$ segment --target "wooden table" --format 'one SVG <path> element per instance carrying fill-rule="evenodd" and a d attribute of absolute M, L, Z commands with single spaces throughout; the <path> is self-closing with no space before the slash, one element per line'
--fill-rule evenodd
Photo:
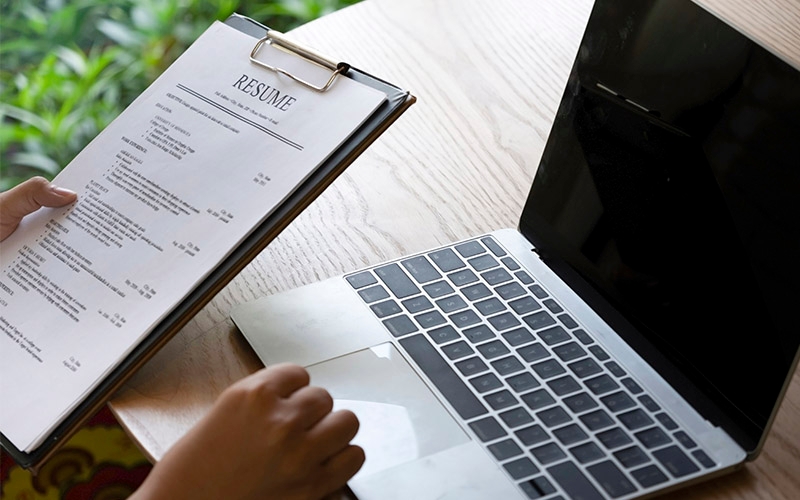
<path fill-rule="evenodd" d="M 167 345 L 124 386 L 109 406 L 149 458 L 156 460 L 205 413 L 225 387 L 262 366 L 227 316 L 236 304 L 501 227 L 515 227 L 593 2 L 587 0 L 367 0 L 292 31 L 291 37 L 412 91 L 420 100 Z M 761 456 L 742 471 L 673 494 L 675 498 L 800 498 L 800 374 L 796 374 Z M 791 0 L 784 7 L 746 0 L 704 0 L 724 17 L 747 27 L 782 56 L 800 67 L 800 7 Z"/>

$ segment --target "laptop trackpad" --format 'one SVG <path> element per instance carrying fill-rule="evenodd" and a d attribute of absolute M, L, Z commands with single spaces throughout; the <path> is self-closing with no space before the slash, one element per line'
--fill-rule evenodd
<path fill-rule="evenodd" d="M 333 396 L 335 409 L 349 409 L 357 415 L 361 424 L 358 434 L 353 442 L 364 448 L 367 460 L 355 478 L 366 476 L 470 441 L 469 437 L 452 418 L 391 343 L 385 343 L 307 367 L 311 377 L 312 384 L 326 388 Z"/>

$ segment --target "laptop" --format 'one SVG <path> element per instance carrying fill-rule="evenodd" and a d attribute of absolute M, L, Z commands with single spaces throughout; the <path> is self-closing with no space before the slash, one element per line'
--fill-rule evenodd
<path fill-rule="evenodd" d="M 233 321 L 266 365 L 287 361 L 307 366 L 314 384 L 330 390 L 337 408 L 353 409 L 362 423 L 355 441 L 366 449 L 367 462 L 348 485 L 359 499 L 600 499 L 650 496 L 726 473 L 757 457 L 800 357 L 800 332 L 793 321 L 800 294 L 800 172 L 800 71 L 696 5 L 686 0 L 596 0 L 517 229 L 503 229 L 243 304 L 232 311 Z"/>

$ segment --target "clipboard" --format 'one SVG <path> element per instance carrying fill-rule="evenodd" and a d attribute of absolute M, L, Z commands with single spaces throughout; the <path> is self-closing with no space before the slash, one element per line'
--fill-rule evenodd
<path fill-rule="evenodd" d="M 315 199 L 409 107 L 417 100 L 410 92 L 375 77 L 344 62 L 336 62 L 309 48 L 296 44 L 283 35 L 245 16 L 234 14 L 225 20 L 226 24 L 253 37 L 253 49 L 248 56 L 254 64 L 279 73 L 319 92 L 324 92 L 339 78 L 348 78 L 385 93 L 387 98 L 342 145 L 338 148 L 279 206 L 203 280 L 144 338 L 53 431 L 37 449 L 27 453 L 14 446 L 4 434 L 0 434 L 0 445 L 20 467 L 36 471 L 84 424 L 96 413 L 125 382 L 184 326 L 219 292 L 237 275 L 297 216 Z M 309 82 L 256 58 L 261 47 L 268 43 L 332 71 L 327 84 L 320 85 Z"/>

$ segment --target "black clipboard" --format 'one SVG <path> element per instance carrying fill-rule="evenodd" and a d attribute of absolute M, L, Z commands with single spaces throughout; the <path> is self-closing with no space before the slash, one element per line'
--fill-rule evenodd
<path fill-rule="evenodd" d="M 10 442 L 4 434 L 0 434 L 0 444 L 18 465 L 35 471 L 46 461 L 87 421 L 97 412 L 137 369 L 147 361 L 184 326 L 318 196 L 376 139 L 417 99 L 411 93 L 342 62 L 334 63 L 312 50 L 293 43 L 281 34 L 272 30 L 252 19 L 234 13 L 226 20 L 226 24 L 252 36 L 254 40 L 254 48 L 250 55 L 252 61 L 262 43 L 273 43 L 316 64 L 329 67 L 333 78 L 348 78 L 384 92 L 388 97 L 359 128 L 338 148 L 217 267 L 185 297 L 183 301 L 142 340 L 137 346 L 53 431 L 38 448 L 28 453 L 21 451 Z M 291 78 L 295 78 L 279 69 L 269 67 Z M 315 89 L 323 92 L 327 89 L 322 86 Z"/>

